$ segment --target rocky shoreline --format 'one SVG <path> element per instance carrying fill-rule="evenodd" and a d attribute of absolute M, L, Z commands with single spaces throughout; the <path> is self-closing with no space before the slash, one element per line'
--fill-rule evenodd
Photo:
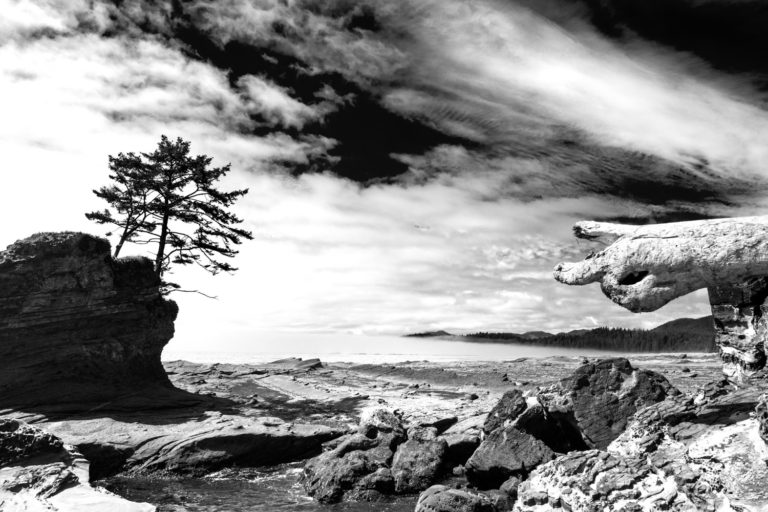
<path fill-rule="evenodd" d="M 142 259 L 114 260 L 107 241 L 79 233 L 42 233 L 18 242 L 0 254 L 0 509 L 4 511 L 100 511 L 147 512 L 158 509 L 151 494 L 138 504 L 106 490 L 98 483 L 106 478 L 199 479 L 215 474 L 289 463 L 300 464 L 304 492 L 322 505 L 340 502 L 378 503 L 404 496 L 414 501 L 417 512 L 491 512 L 705 510 L 724 512 L 768 510 L 764 481 L 768 476 L 768 405 L 763 397 L 767 381 L 759 368 L 749 368 L 753 381 L 738 385 L 722 379 L 722 361 L 714 355 L 646 355 L 602 360 L 565 357 L 486 362 L 367 364 L 327 364 L 317 360 L 288 359 L 264 364 L 198 364 L 181 361 L 161 363 L 160 354 L 174 332 L 175 304 L 163 298 L 148 261 Z"/>
<path fill-rule="evenodd" d="M 67 415 L 6 410 L 0 412 L 0 417 L 25 421 L 54 435 L 83 455 L 90 465 L 89 479 L 96 482 L 108 476 L 167 478 L 200 477 L 225 468 L 266 466 L 305 459 L 338 448 L 341 437 L 360 430 L 361 414 L 379 408 L 397 412 L 399 422 L 408 428 L 401 441 L 417 445 L 430 440 L 446 466 L 414 486 L 400 488 L 400 494 L 412 495 L 434 481 L 447 479 L 454 483 L 464 478 L 462 468 L 487 434 L 488 415 L 507 392 L 536 393 L 570 375 L 584 363 L 583 358 L 563 357 L 548 359 L 524 359 L 512 361 L 457 363 L 404 362 L 393 365 L 326 364 L 316 360 L 288 360 L 260 365 L 200 364 L 178 361 L 164 363 L 172 385 L 189 395 L 174 407 L 131 409 L 137 397 L 118 400 L 95 411 Z M 711 355 L 641 356 L 632 360 L 636 365 L 659 370 L 669 375 L 671 384 L 690 393 L 704 381 L 716 379 L 720 371 L 720 361 Z"/>

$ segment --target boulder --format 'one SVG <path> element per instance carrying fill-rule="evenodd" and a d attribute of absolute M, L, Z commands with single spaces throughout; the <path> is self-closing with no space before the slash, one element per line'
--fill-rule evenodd
<path fill-rule="evenodd" d="M 375 500 L 386 494 L 394 493 L 395 481 L 391 471 L 392 460 L 399 445 L 406 441 L 405 430 L 396 414 L 386 408 L 374 407 L 363 411 L 357 433 L 346 435 L 335 448 L 307 461 L 303 469 L 302 482 L 307 493 L 321 503 L 334 503 L 345 500 Z"/>
<path fill-rule="evenodd" d="M 108 241 L 85 234 L 84 233 L 41 233 L 15 243 L 0 253 L 0 405 L 7 408 L 49 407 L 61 411 L 88 409 L 143 389 L 154 389 L 157 394 L 172 387 L 160 362 L 161 351 L 173 335 L 177 306 L 159 295 L 159 279 L 154 275 L 151 262 L 145 258 L 112 259 Z"/>
<path fill-rule="evenodd" d="M 334 442 L 327 451 L 305 463 L 302 480 L 308 494 L 323 503 L 333 503 L 341 501 L 374 501 L 393 494 L 407 494 L 422 491 L 431 485 L 448 470 L 448 444 L 435 427 L 414 426 L 406 431 L 397 414 L 385 408 L 375 407 L 363 411 L 357 431 Z"/>
<path fill-rule="evenodd" d="M 534 436 L 521 431 L 513 426 L 508 426 L 494 430 L 481 444 L 466 464 L 467 477 L 470 482 L 479 487 L 485 489 L 497 488 L 511 476 L 523 476 L 539 465 L 554 458 L 555 454 L 548 446 Z"/>
<path fill-rule="evenodd" d="M 5 512 L 38 511 L 61 512 L 95 512 L 107 510 L 115 512 L 152 512 L 156 507 L 143 503 L 134 503 L 99 488 L 91 487 L 88 482 L 88 463 L 80 454 L 56 437 L 35 427 L 13 420 L 0 420 L 0 509 Z"/>
<path fill-rule="evenodd" d="M 626 358 L 615 358 L 582 365 L 571 375 L 540 395 L 540 399 L 550 414 L 570 424 L 580 435 L 586 447 L 604 449 L 624 431 L 628 420 L 637 410 L 649 405 L 663 401 L 670 395 L 680 394 L 664 376 L 653 371 L 634 369 Z"/>
<path fill-rule="evenodd" d="M 484 494 L 465 489 L 455 489 L 440 485 L 434 485 L 420 495 L 414 512 L 497 512 L 497 508 L 494 504 L 491 498 Z"/>
<path fill-rule="evenodd" d="M 399 445 L 394 456 L 391 469 L 395 484 L 395 492 L 400 493 L 408 493 L 421 491 L 433 484 L 445 471 L 448 449 L 446 440 L 437 436 L 437 429 L 433 427 L 426 428 L 416 427 L 408 430 L 408 440 Z"/>
<path fill-rule="evenodd" d="M 661 375 L 651 371 L 634 369 L 626 358 L 614 358 L 583 364 L 570 376 L 536 394 L 531 393 L 527 396 L 516 389 L 507 392 L 488 415 L 482 429 L 488 434 L 467 462 L 466 467 L 469 481 L 482 488 L 495 488 L 511 476 L 525 476 L 537 466 L 554 458 L 555 454 L 592 448 L 604 449 L 624 431 L 628 421 L 638 409 L 663 401 L 668 397 L 680 393 Z"/>

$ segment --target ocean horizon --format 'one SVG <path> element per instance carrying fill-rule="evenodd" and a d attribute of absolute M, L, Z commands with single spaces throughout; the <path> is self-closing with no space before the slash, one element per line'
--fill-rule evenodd
<path fill-rule="evenodd" d="M 394 363 L 408 361 L 450 362 L 459 361 L 493 361 L 561 356 L 596 356 L 627 355 L 627 352 L 528 345 L 519 344 L 468 342 L 431 338 L 421 338 L 387 335 L 292 333 L 259 333 L 248 334 L 206 345 L 185 345 L 183 338 L 175 337 L 162 352 L 163 361 L 182 360 L 200 363 L 222 363 L 249 364 L 264 363 L 291 357 L 306 359 L 317 358 L 324 362 L 340 362 L 366 364 Z M 642 353 L 630 353 L 637 356 Z"/>

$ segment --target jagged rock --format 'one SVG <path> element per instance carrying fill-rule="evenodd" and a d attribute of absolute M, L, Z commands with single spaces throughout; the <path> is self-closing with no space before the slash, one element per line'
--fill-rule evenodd
<path fill-rule="evenodd" d="M 391 494 L 394 490 L 395 481 L 391 471 L 392 462 L 398 446 L 405 441 L 405 431 L 398 417 L 391 411 L 385 408 L 378 407 L 364 410 L 357 432 L 344 437 L 341 443 L 333 449 L 307 461 L 303 470 L 302 480 L 307 493 L 318 501 L 324 503 L 334 503 L 344 500 L 374 500 L 379 498 L 381 494 Z"/>
<path fill-rule="evenodd" d="M 370 501 L 377 500 L 388 494 L 406 494 L 423 490 L 436 481 L 448 468 L 448 444 L 435 427 L 413 426 L 406 432 L 398 415 L 385 408 L 375 407 L 363 411 L 358 429 L 332 445 L 329 450 L 305 463 L 302 480 L 308 494 L 323 503 L 333 503 L 341 501 Z"/>
<path fill-rule="evenodd" d="M 358 432 L 369 437 L 375 437 L 379 432 L 384 433 L 391 433 L 398 437 L 402 437 L 406 434 L 401 419 L 392 411 L 387 408 L 381 407 L 372 407 L 362 411 L 358 429 Z"/>
<path fill-rule="evenodd" d="M 757 277 L 734 283 L 724 283 L 708 287 L 709 298 L 714 321 L 715 341 L 723 361 L 723 373 L 734 382 L 744 383 L 759 370 L 765 367 L 766 359 L 764 343 L 768 334 L 768 318 L 763 318 L 763 314 L 768 305 L 765 300 L 768 295 L 768 277 Z"/>
<path fill-rule="evenodd" d="M 590 448 L 605 448 L 624 431 L 628 420 L 639 409 L 647 405 L 657 403 L 679 393 L 663 376 L 651 371 L 634 369 L 625 358 L 614 358 L 583 364 L 570 376 L 536 394 L 526 396 L 518 390 L 508 391 L 489 414 L 483 428 L 489 433 L 466 464 L 468 480 L 481 488 L 497 487 L 510 476 L 524 476 L 540 464 L 554 458 L 555 454 Z"/>
<path fill-rule="evenodd" d="M 306 462 L 303 472 L 303 482 L 307 493 L 321 503 L 335 503 L 345 499 L 374 498 L 374 494 L 368 491 L 385 492 L 390 489 L 394 489 L 394 480 L 389 469 L 394 452 L 394 437 L 383 433 L 378 439 L 372 439 L 358 433 L 347 437 L 343 443 L 333 450 L 322 454 Z M 376 479 L 370 476 L 376 474 Z"/>
<path fill-rule="evenodd" d="M 420 496 L 414 512 L 496 512 L 498 510 L 491 499 L 486 495 L 468 490 L 454 489 L 441 485 L 435 485 L 423 492 Z"/>
<path fill-rule="evenodd" d="M 517 497 L 518 493 L 518 488 L 521 482 L 520 478 L 513 476 L 508 479 L 500 486 L 499 490 L 505 493 L 514 501 Z"/>
<path fill-rule="evenodd" d="M 393 459 L 391 470 L 395 483 L 395 492 L 400 493 L 407 493 L 420 491 L 432 485 L 445 470 L 448 450 L 447 441 L 437 436 L 437 429 L 433 427 L 427 428 L 416 427 L 408 430 L 408 440 L 399 445 Z"/>
<path fill-rule="evenodd" d="M 684 495 L 692 504 L 692 510 L 763 510 L 768 502 L 768 495 L 764 483 L 768 477 L 768 447 L 760 435 L 760 420 L 762 408 L 758 401 L 759 388 L 738 389 L 729 384 L 719 382 L 705 386 L 692 397 L 674 396 L 637 412 L 623 434 L 607 447 L 610 453 L 627 460 L 642 460 L 658 475 L 674 481 L 678 494 Z M 751 419 L 750 414 L 757 404 L 756 417 Z"/>
<path fill-rule="evenodd" d="M 485 439 L 471 457 L 466 465 L 468 481 L 484 489 L 497 488 L 512 475 L 524 475 L 539 465 L 554 458 L 555 454 L 547 445 L 533 436 L 519 430 L 513 426 L 498 428 Z"/>
<path fill-rule="evenodd" d="M 63 442 L 56 437 L 39 429 L 25 424 L 19 421 L 10 419 L 0 419 L 0 466 L 4 466 L 32 456 L 59 453 L 63 448 Z"/>
<path fill-rule="evenodd" d="M 768 444 L 768 396 L 762 395 L 756 408 L 755 413 L 756 419 L 758 422 L 759 428 L 758 432 L 761 438 Z"/>
<path fill-rule="evenodd" d="M 634 369 L 626 358 L 614 358 L 586 364 L 579 367 L 573 374 L 540 395 L 541 401 L 551 414 L 567 421 L 579 432 L 586 447 L 604 449 L 624 431 L 628 420 L 639 408 L 665 400 L 667 396 L 680 393 L 660 374 L 647 370 Z"/>
<path fill-rule="evenodd" d="M 483 426 L 483 432 L 489 433 L 498 428 L 509 425 L 521 414 L 527 409 L 527 401 L 519 389 L 514 389 L 504 393 L 502 397 L 490 412 Z"/>
<path fill-rule="evenodd" d="M 151 262 L 145 258 L 112 259 L 107 240 L 80 233 L 41 233 L 15 243 L 0 253 L 0 404 L 5 407 L 51 406 L 60 410 L 82 409 L 148 388 L 173 389 L 160 362 L 160 352 L 173 335 L 177 306 L 161 297 Z"/>
<path fill-rule="evenodd" d="M 54 436 L 35 427 L 13 420 L 0 420 L 0 509 L 4 512 L 38 511 L 61 512 L 101 511 L 106 510 L 117 512 L 152 512 L 156 507 L 143 503 L 133 503 L 101 489 L 91 487 L 88 482 L 88 463 L 81 455 Z"/>
<path fill-rule="evenodd" d="M 584 512 L 630 510 L 646 511 L 653 510 L 697 510 L 686 496 L 680 493 L 673 477 L 657 474 L 643 459 L 620 458 L 598 449 L 567 454 L 539 467 L 518 488 L 518 499 L 514 510 L 520 512 L 542 512 L 546 510 L 563 509 L 575 512 Z"/>
<path fill-rule="evenodd" d="M 701 288 L 708 289 L 715 325 L 715 341 L 724 360 L 724 372 L 734 381 L 744 383 L 766 364 L 764 341 L 768 335 L 768 326 L 762 317 L 768 290 L 768 240 L 766 233 L 768 217 L 746 217 L 639 226 L 586 222 L 577 223 L 574 229 L 576 236 L 609 244 L 606 248 L 577 263 L 560 263 L 555 267 L 554 278 L 566 284 L 582 285 L 600 281 L 603 292 L 615 302 L 634 312 L 654 311 L 674 299 Z"/>

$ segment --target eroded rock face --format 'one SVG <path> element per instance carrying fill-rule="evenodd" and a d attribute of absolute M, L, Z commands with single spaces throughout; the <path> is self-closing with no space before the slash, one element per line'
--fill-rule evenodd
<path fill-rule="evenodd" d="M 580 452 L 572 452 L 540 467 L 525 481 L 519 486 L 516 511 L 570 510 L 574 512 L 584 512 L 617 510 L 634 511 L 657 510 L 696 510 L 685 494 L 679 493 L 674 477 L 658 474 L 642 459 L 625 459 L 597 449 Z"/>
<path fill-rule="evenodd" d="M 723 371 L 728 378 L 739 383 L 746 383 L 753 374 L 764 367 L 766 363 L 765 342 L 768 337 L 768 318 L 764 318 L 764 313 L 768 308 L 766 301 L 768 294 L 768 278 L 760 277 L 731 285 L 721 285 L 710 287 L 708 291 L 714 321 L 715 341 L 723 361 Z"/>
<path fill-rule="evenodd" d="M 80 454 L 56 437 L 33 426 L 14 420 L 0 420 L 0 510 L 9 512 L 26 511 L 75 512 L 85 510 L 111 510 L 125 512 L 152 512 L 156 508 L 148 504 L 132 503 L 106 491 L 91 487 L 88 482 L 88 464 Z"/>
<path fill-rule="evenodd" d="M 758 398 L 755 390 L 739 389 L 727 383 L 719 382 L 704 387 L 694 396 L 676 395 L 638 411 L 629 423 L 627 429 L 603 451 L 596 451 L 592 458 L 579 454 L 571 453 L 537 469 L 531 476 L 530 482 L 520 485 L 519 511 L 535 510 L 539 512 L 569 508 L 574 511 L 610 510 L 622 510 L 622 506 L 634 510 L 719 511 L 764 510 L 768 497 L 764 483 L 768 477 L 765 460 L 768 455 L 768 448 L 759 435 L 760 427 L 759 420 L 750 417 Z M 606 494 L 600 488 L 607 482 L 610 486 Z"/>
<path fill-rule="evenodd" d="M 674 299 L 698 289 L 707 288 L 715 324 L 715 340 L 724 361 L 724 372 L 732 381 L 743 384 L 757 371 L 766 366 L 764 342 L 768 336 L 768 324 L 763 318 L 763 310 L 768 291 L 768 219 L 764 216 L 673 223 L 643 226 L 632 226 L 581 221 L 574 228 L 576 237 L 603 242 L 607 247 L 577 263 L 559 263 L 554 270 L 554 278 L 566 284 L 577 285 L 599 282 L 604 293 L 615 302 L 634 312 L 654 311 Z"/>
<path fill-rule="evenodd" d="M 143 258 L 112 259 L 107 240 L 80 233 L 41 233 L 15 243 L 0 253 L 0 404 L 5 407 L 24 407 L 48 405 L 63 409 L 91 408 L 94 402 L 105 402 L 147 387 L 172 388 L 160 361 L 161 350 L 173 335 L 177 304 L 161 298 L 150 260 Z"/>

